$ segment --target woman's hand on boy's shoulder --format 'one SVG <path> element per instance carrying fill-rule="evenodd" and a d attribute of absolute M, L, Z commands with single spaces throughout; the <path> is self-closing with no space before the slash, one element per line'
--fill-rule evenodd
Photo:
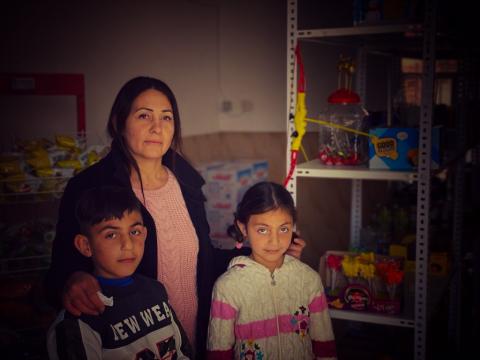
<path fill-rule="evenodd" d="M 62 303 L 65 309 L 74 316 L 80 316 L 81 314 L 94 315 L 98 315 L 104 311 L 105 306 L 96 293 L 101 290 L 99 284 L 95 277 L 88 273 L 80 271 L 73 273 L 67 281 L 62 296 Z"/>
<path fill-rule="evenodd" d="M 304 241 L 301 237 L 297 237 L 295 238 L 294 238 L 289 247 L 286 253 L 287 254 L 296 258 L 300 260 L 304 247 L 305 249 L 306 244 L 305 239 Z M 297 235 L 299 235 L 298 232 Z"/>

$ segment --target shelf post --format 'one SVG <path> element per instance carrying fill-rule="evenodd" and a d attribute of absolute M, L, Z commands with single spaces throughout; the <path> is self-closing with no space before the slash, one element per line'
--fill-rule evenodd
<path fill-rule="evenodd" d="M 453 197 L 452 265 L 453 274 L 450 289 L 448 328 L 449 349 L 458 354 L 462 352 L 461 342 L 462 330 L 461 324 L 462 286 L 462 268 L 463 246 L 462 242 L 463 234 L 464 198 L 465 174 L 465 155 L 462 155 L 455 166 Z M 456 133 L 456 153 L 463 153 L 467 145 L 466 136 L 466 124 L 468 98 L 470 94 L 469 83 L 469 70 L 468 63 L 463 59 L 459 63 L 459 75 L 457 83 L 456 100 L 458 117 Z"/>
<path fill-rule="evenodd" d="M 360 246 L 360 235 L 362 224 L 362 180 L 358 179 L 353 179 L 351 182 L 351 203 L 350 226 L 350 243 L 349 245 L 351 250 L 358 249 Z M 367 66 L 366 62 L 367 52 L 364 46 L 361 46 L 357 53 L 357 69 L 355 83 L 355 88 L 363 103 L 365 105 L 366 95 L 366 70 Z"/>
<path fill-rule="evenodd" d="M 295 63 L 295 50 L 297 42 L 297 2 L 294 0 L 289 0 L 287 6 L 287 77 L 287 82 L 286 86 L 287 94 L 287 103 L 286 114 L 287 118 L 286 145 L 286 176 L 288 173 L 290 168 L 291 136 L 295 130 L 293 118 L 295 114 L 297 86 L 297 77 Z M 291 179 L 286 189 L 291 193 L 296 204 L 296 176 L 294 172 Z"/>
<path fill-rule="evenodd" d="M 436 7 L 436 0 L 426 0 L 423 41 L 423 64 L 422 87 L 421 108 L 419 134 L 419 157 L 418 172 L 416 242 L 415 302 L 415 309 L 414 360 L 422 360 L 426 358 L 427 320 L 427 292 L 428 270 L 429 233 L 430 183 L 431 157 L 431 136 L 433 109 L 435 69 Z"/>
<path fill-rule="evenodd" d="M 350 250 L 354 250 L 360 248 L 360 233 L 362 225 L 362 180 L 355 179 L 351 181 L 351 207 L 350 230 Z"/>

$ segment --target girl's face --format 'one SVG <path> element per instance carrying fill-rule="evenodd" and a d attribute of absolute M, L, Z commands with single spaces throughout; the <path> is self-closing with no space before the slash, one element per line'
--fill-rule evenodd
<path fill-rule="evenodd" d="M 252 251 L 252 258 L 257 262 L 263 265 L 273 272 L 275 268 L 280 267 L 283 263 L 284 255 L 290 245 L 294 225 L 292 217 L 286 210 L 280 208 L 260 214 L 252 215 L 246 225 L 239 222 L 237 224 L 245 237 L 250 240 Z"/>
<path fill-rule="evenodd" d="M 138 163 L 150 160 L 161 160 L 163 156 L 169 149 L 174 135 L 174 123 L 172 107 L 170 102 L 164 94 L 157 90 L 153 89 L 149 89 L 139 94 L 133 102 L 129 116 L 127 118 L 124 136 L 128 147 L 132 155 Z"/>

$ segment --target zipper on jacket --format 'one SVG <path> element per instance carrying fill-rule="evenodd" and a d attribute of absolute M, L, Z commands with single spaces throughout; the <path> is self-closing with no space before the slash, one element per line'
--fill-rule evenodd
<path fill-rule="evenodd" d="M 272 271 L 271 275 L 272 295 L 272 299 L 274 307 L 274 310 L 276 322 L 277 331 L 278 351 L 278 360 L 281 360 L 282 358 L 281 344 L 280 333 L 279 321 L 277 307 L 275 293 L 275 288 L 274 288 L 276 284 L 274 273 Z"/>

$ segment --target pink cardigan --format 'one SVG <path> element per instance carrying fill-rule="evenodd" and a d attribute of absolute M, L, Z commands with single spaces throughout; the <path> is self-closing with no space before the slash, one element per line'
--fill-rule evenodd
<path fill-rule="evenodd" d="M 195 344 L 195 323 L 198 306 L 196 286 L 196 277 L 198 246 L 198 239 L 187 209 L 178 183 L 172 172 L 168 171 L 169 176 L 167 182 L 162 188 L 153 190 L 144 190 L 146 207 L 154 219 L 157 235 L 158 280 L 165 286 L 171 304 L 187 334 L 191 344 Z M 139 187 L 133 189 L 139 200 L 143 202 L 143 198 Z"/>

